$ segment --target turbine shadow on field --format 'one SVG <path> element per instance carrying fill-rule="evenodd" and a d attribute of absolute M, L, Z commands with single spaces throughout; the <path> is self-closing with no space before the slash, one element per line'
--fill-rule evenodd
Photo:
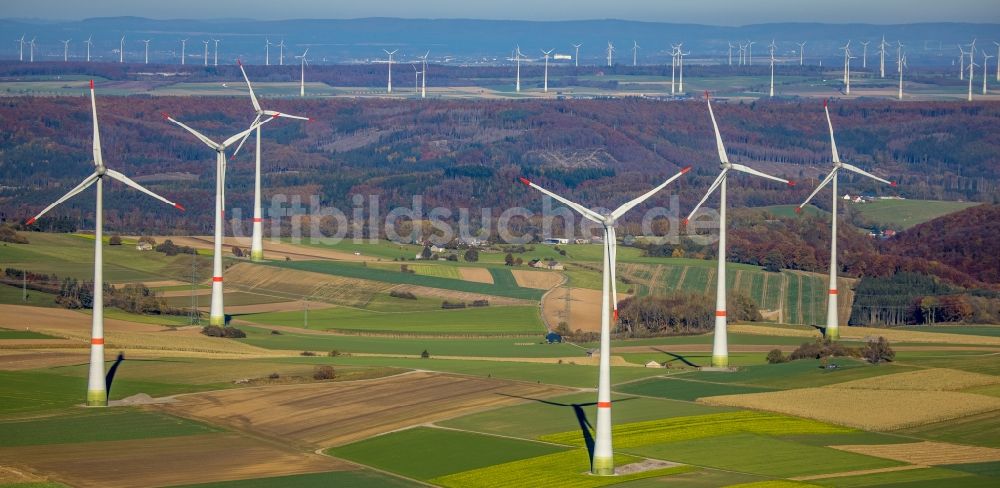
<path fill-rule="evenodd" d="M 111 390 L 113 381 L 117 370 L 120 365 L 124 360 L 124 354 L 120 351 L 116 359 L 109 369 L 106 375 L 106 392 L 109 398 Z"/>
<path fill-rule="evenodd" d="M 596 406 L 597 402 L 579 403 L 562 403 L 541 399 L 502 393 L 498 395 L 537 402 L 547 405 L 559 407 L 570 407 L 572 408 L 588 451 L 589 458 L 592 459 L 594 450 L 593 427 L 586 415 L 584 407 Z M 627 397 L 619 400 L 614 400 L 614 402 L 619 402 L 633 400 L 639 397 Z"/>
<path fill-rule="evenodd" d="M 669 352 L 655 347 L 650 347 L 655 351 L 665 354 L 672 357 L 676 360 L 678 360 L 690 367 L 694 367 L 696 368 L 700 366 L 690 361 L 685 357 L 678 354 Z"/>

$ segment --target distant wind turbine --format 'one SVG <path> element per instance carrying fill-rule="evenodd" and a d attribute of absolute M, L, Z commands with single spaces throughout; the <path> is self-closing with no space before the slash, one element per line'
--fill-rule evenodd
<path fill-rule="evenodd" d="M 520 50 L 518 45 L 512 53 L 512 57 L 507 60 L 516 62 L 516 80 L 515 89 L 518 94 L 521 90 L 520 75 L 520 64 L 523 58 L 522 57 L 523 55 Z"/>
<path fill-rule="evenodd" d="M 968 81 L 969 85 L 968 92 L 967 101 L 971 102 L 973 100 L 972 95 L 972 89 L 974 74 L 974 67 L 980 66 L 970 59 L 968 66 Z"/>
<path fill-rule="evenodd" d="M 806 41 L 804 41 L 800 43 L 796 43 L 799 47 L 799 54 L 800 66 L 803 66 L 804 60 L 804 47 L 806 43 Z"/>
<path fill-rule="evenodd" d="M 64 62 L 68 62 L 68 47 L 71 40 L 69 39 L 61 41 L 64 45 Z"/>
<path fill-rule="evenodd" d="M 633 53 L 633 67 L 637 67 L 637 54 L 638 50 L 640 47 L 637 43 L 637 41 L 633 41 L 634 44 L 632 49 Z"/>
<path fill-rule="evenodd" d="M 859 43 L 862 44 L 863 48 L 863 54 L 862 58 L 863 60 L 863 64 L 862 68 L 865 69 L 867 68 L 867 48 L 870 43 L 870 41 L 863 41 Z"/>
<path fill-rule="evenodd" d="M 418 94 L 419 92 L 419 78 L 420 72 L 417 68 L 415 64 L 411 63 L 411 67 L 413 68 L 414 72 L 414 95 Z"/>
<path fill-rule="evenodd" d="M 283 38 L 279 43 L 278 45 L 279 49 L 279 65 L 283 65 L 283 52 L 285 45 Z"/>
<path fill-rule="evenodd" d="M 543 193 L 581 214 L 586 219 L 602 226 L 603 236 L 601 326 L 598 389 L 597 417 L 591 463 L 591 471 L 593 475 L 609 476 L 614 475 L 614 463 L 612 446 L 610 357 L 612 353 L 610 342 L 612 321 L 618 322 L 618 301 L 616 289 L 616 279 L 617 247 L 615 226 L 618 219 L 634 207 L 653 196 L 669 184 L 690 170 L 689 165 L 650 191 L 626 203 L 609 213 L 602 213 L 583 206 L 547 190 L 525 178 L 519 178 L 522 183 Z"/>
<path fill-rule="evenodd" d="M 265 41 L 265 66 L 269 66 L 269 48 L 271 44 L 268 38 L 266 38 Z"/>
<path fill-rule="evenodd" d="M 388 74 L 387 93 L 390 94 L 392 93 L 392 68 L 393 56 L 398 50 L 394 50 L 390 52 L 390 51 L 383 49 L 383 51 L 387 53 L 388 57 Z"/>
<path fill-rule="evenodd" d="M 543 92 L 546 93 L 548 92 L 548 68 L 550 55 L 555 49 L 551 49 L 548 51 L 541 50 L 544 56 L 544 77 Z"/>
<path fill-rule="evenodd" d="M 218 48 L 220 40 L 221 39 L 213 39 L 214 43 L 214 66 L 218 66 Z"/>
<path fill-rule="evenodd" d="M 728 175 L 730 171 L 737 171 L 785 183 L 791 186 L 795 185 L 791 181 L 769 175 L 740 164 L 730 163 L 714 115 L 708 93 L 706 92 L 706 99 L 714 131 L 721 171 L 701 200 L 685 220 L 685 223 L 689 221 L 717 188 L 720 192 L 720 202 L 719 206 L 720 222 L 718 249 L 718 264 L 716 276 L 717 288 L 714 337 L 713 342 L 712 366 L 720 368 L 729 367 L 728 357 L 726 290 L 726 232 L 727 184 Z"/>
<path fill-rule="evenodd" d="M 757 41 L 749 41 L 748 39 L 747 49 L 748 47 L 748 59 L 747 63 L 748 65 L 752 66 L 752 45 Z"/>
<path fill-rule="evenodd" d="M 142 40 L 142 41 L 145 45 L 145 60 L 144 64 L 148 64 L 148 62 L 149 56 L 148 58 L 149 50 L 149 44 L 152 40 Z"/>
<path fill-rule="evenodd" d="M 36 43 L 36 37 L 33 37 L 30 42 L 29 45 L 30 62 L 33 63 L 34 59 L 34 54 Z"/>
<path fill-rule="evenodd" d="M 304 97 L 304 69 L 307 64 L 308 66 L 307 55 L 309 48 L 306 49 L 301 56 L 295 56 L 301 60 L 300 67 L 300 97 Z"/>
<path fill-rule="evenodd" d="M 678 53 L 678 57 L 679 61 L 678 65 L 679 69 L 678 84 L 678 93 L 685 93 L 684 86 L 683 70 L 684 66 L 683 60 L 685 56 L 690 54 L 691 51 L 685 52 L 679 47 L 684 44 L 679 44 Z"/>
<path fill-rule="evenodd" d="M 850 52 L 850 41 L 848 41 L 846 45 L 841 48 L 844 52 L 843 82 L 845 89 L 845 94 L 850 95 L 850 59 L 852 59 Z"/>
<path fill-rule="evenodd" d="M 123 35 L 120 40 L 120 63 L 124 63 L 124 46 L 125 36 Z"/>
<path fill-rule="evenodd" d="M 884 34 L 879 45 L 880 65 L 880 77 L 885 79 L 885 49 L 887 45 Z"/>
<path fill-rule="evenodd" d="M 774 77 L 775 57 L 774 55 L 776 47 L 774 40 L 772 40 L 769 46 L 770 64 L 770 88 L 769 97 L 774 97 Z"/>
<path fill-rule="evenodd" d="M 899 71 L 899 78 L 898 93 L 897 97 L 899 101 L 903 99 L 903 68 L 907 66 L 905 53 L 899 61 L 901 65 Z"/>
<path fill-rule="evenodd" d="M 732 51 L 734 46 L 730 41 L 728 44 L 728 66 L 732 67 Z"/>
<path fill-rule="evenodd" d="M 20 39 L 14 41 L 19 43 L 19 61 L 22 62 L 24 61 L 23 52 L 23 48 L 25 44 L 26 44 L 24 39 L 26 35 L 22 35 Z"/>
<path fill-rule="evenodd" d="M 89 62 L 91 61 L 91 48 L 93 43 L 92 42 L 92 36 L 90 36 L 85 42 L 87 48 L 86 61 Z"/>
<path fill-rule="evenodd" d="M 672 69 L 671 72 L 671 93 L 672 95 L 676 94 L 675 83 L 675 73 L 678 62 L 679 53 L 680 53 L 681 44 L 671 46 Z"/>
<path fill-rule="evenodd" d="M 572 45 L 575 49 L 575 54 L 574 59 L 575 63 L 575 67 L 579 67 L 579 50 L 582 45 L 582 43 L 578 44 L 572 44 Z M 1000 71 L 998 71 L 998 81 L 1000 81 Z M 1000 53 L 1000 48 L 998 48 L 998 53 Z"/>
<path fill-rule="evenodd" d="M 207 67 L 208 65 L 208 53 L 210 40 L 206 40 L 202 41 L 204 45 L 204 52 L 203 56 L 204 66 Z"/>
<path fill-rule="evenodd" d="M 186 43 L 189 39 L 182 39 L 181 41 L 182 47 L 181 60 L 181 64 L 184 65 L 186 64 Z"/>
<path fill-rule="evenodd" d="M 427 62 L 429 54 L 429 49 L 424 55 L 419 57 L 421 60 L 422 67 L 420 72 L 421 80 L 421 98 L 426 98 L 426 88 L 427 66 Z"/>
<path fill-rule="evenodd" d="M 93 80 L 90 84 L 90 94 L 92 108 L 93 132 L 92 148 L 95 171 L 58 200 L 27 221 L 26 225 L 32 224 L 52 209 L 96 183 L 96 196 L 94 246 L 94 270 L 92 312 L 92 327 L 90 343 L 90 359 L 86 400 L 86 405 L 93 407 L 107 406 L 108 396 L 104 364 L 104 311 L 103 248 L 103 182 L 105 177 L 109 177 L 165 203 L 183 211 L 183 207 L 147 189 L 123 174 L 105 166 L 102 155 L 96 105 L 96 101 Z"/>
<path fill-rule="evenodd" d="M 613 61 L 613 53 L 615 49 L 613 45 L 610 41 L 608 41 L 607 48 L 607 65 L 608 67 L 612 67 Z"/>
<path fill-rule="evenodd" d="M 989 59 L 993 58 L 995 56 L 987 55 L 984 50 L 983 55 L 984 60 L 983 69 L 983 79 L 982 94 L 985 95 L 987 94 L 987 78 L 988 80 L 987 71 L 988 63 Z M 1000 62 L 1000 60 L 997 61 Z"/>

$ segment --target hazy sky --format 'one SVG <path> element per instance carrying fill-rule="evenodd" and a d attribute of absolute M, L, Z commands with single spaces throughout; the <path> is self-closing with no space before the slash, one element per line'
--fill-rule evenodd
<path fill-rule="evenodd" d="M 302 18 L 347 18 L 370 17 L 505 19 L 535 20 L 618 19 L 734 25 L 788 21 L 841 23 L 850 22 L 885 24 L 936 21 L 1000 23 L 1000 3 L 996 0 L 746 0 L 540 0 L 242 0 L 167 0 L 159 1 L 137 0 L 36 0 L 24 1 L 2 0 L 1 17 L 64 19 L 129 15 L 161 19 L 182 18 L 249 18 L 267 20 Z"/>

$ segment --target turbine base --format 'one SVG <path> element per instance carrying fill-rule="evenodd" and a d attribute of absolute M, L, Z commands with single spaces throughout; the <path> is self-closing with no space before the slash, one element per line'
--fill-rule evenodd
<path fill-rule="evenodd" d="M 219 327 L 225 326 L 225 317 L 224 315 L 222 316 L 210 316 L 209 323 L 210 325 L 215 326 L 221 326 Z"/>
<path fill-rule="evenodd" d="M 594 457 L 592 461 L 592 474 L 599 476 L 611 476 L 615 475 L 614 464 L 613 457 Z"/>
<path fill-rule="evenodd" d="M 87 390 L 87 398 L 86 407 L 105 407 L 108 405 L 107 400 L 107 392 L 104 390 Z"/>
<path fill-rule="evenodd" d="M 839 340 L 840 338 L 839 328 L 838 324 L 833 326 L 827 326 L 824 332 L 825 338 L 832 340 Z"/>
<path fill-rule="evenodd" d="M 712 367 L 717 368 L 728 368 L 729 365 L 728 360 L 728 355 L 712 355 Z"/>
<path fill-rule="evenodd" d="M 251 250 L 250 260 L 253 262 L 260 262 L 264 261 L 264 257 L 263 250 Z"/>

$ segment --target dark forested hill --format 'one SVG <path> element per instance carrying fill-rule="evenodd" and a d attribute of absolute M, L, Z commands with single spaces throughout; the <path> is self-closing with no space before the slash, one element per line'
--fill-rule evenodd
<path fill-rule="evenodd" d="M 641 99 L 540 101 L 463 100 L 281 100 L 267 100 L 272 109 L 314 117 L 312 123 L 278 120 L 264 130 L 265 203 L 275 194 L 317 196 L 322 205 L 339 207 L 350 216 L 354 195 L 378 195 L 384 208 L 412 204 L 412 195 L 422 195 L 425 210 L 439 205 L 453 210 L 493 208 L 493 218 L 511 205 L 541 209 L 541 201 L 511 183 L 522 174 L 586 204 L 611 206 L 643 191 L 658 180 L 691 163 L 696 169 L 649 204 L 667 206 L 673 193 L 679 194 L 680 213 L 687 213 L 716 174 L 718 166 L 707 111 L 702 101 L 663 102 Z M 898 103 L 879 101 L 836 102 L 832 109 L 841 155 L 847 160 L 901 183 L 898 188 L 881 187 L 845 174 L 841 181 L 855 192 L 894 194 L 917 198 L 994 201 L 1000 172 L 994 149 L 999 146 L 1000 103 Z M 189 208 L 183 215 L 115 185 L 107 192 L 108 227 L 124 231 L 207 232 L 210 228 L 214 170 L 211 151 L 184 131 L 166 122 L 159 114 L 164 111 L 217 139 L 245 128 L 253 115 L 247 99 L 219 97 L 100 97 L 99 106 L 106 161 Z M 85 97 L 0 98 L 0 212 L 9 219 L 22 219 L 55 199 L 91 171 L 89 102 Z M 736 207 L 800 202 L 829 166 L 829 147 L 822 107 L 814 102 L 720 103 L 715 110 L 732 159 L 799 181 L 793 189 L 756 178 L 733 177 L 729 201 Z M 248 147 L 231 163 L 227 179 L 227 207 L 249 216 L 252 193 L 252 148 Z M 53 214 L 72 217 L 82 226 L 91 226 L 92 198 L 79 198 Z"/>

